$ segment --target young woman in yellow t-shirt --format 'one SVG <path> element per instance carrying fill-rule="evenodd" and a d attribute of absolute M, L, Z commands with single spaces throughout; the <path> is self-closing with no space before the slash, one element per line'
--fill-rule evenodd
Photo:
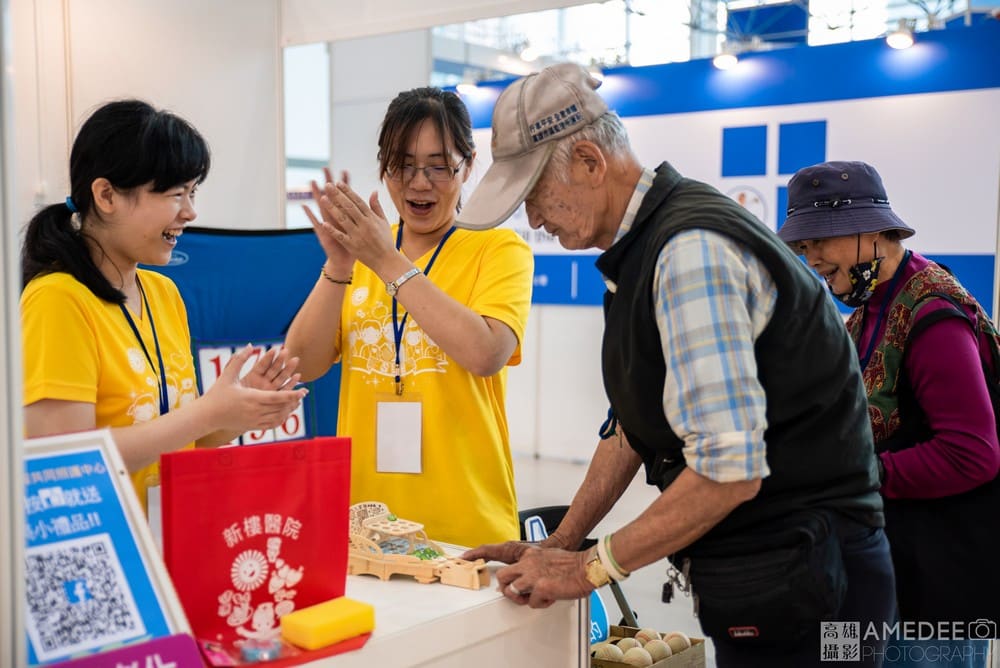
<path fill-rule="evenodd" d="M 471 232 L 453 227 L 463 184 L 469 176 L 475 156 L 470 117 L 459 96 L 436 88 L 420 88 L 400 93 L 388 106 L 378 139 L 379 172 L 401 219 L 390 226 L 374 193 L 366 202 L 344 183 L 313 189 L 323 220 L 306 209 L 327 256 L 315 286 L 290 328 L 285 346 L 302 360 L 300 368 L 306 380 L 320 376 L 339 360 L 342 369 L 338 434 L 352 438 L 351 501 L 382 501 L 397 515 L 423 524 L 430 538 L 459 545 L 474 545 L 518 538 L 517 506 L 505 408 L 506 366 L 518 364 L 531 298 L 533 259 L 529 246 L 511 229 Z"/>
<path fill-rule="evenodd" d="M 253 352 L 250 346 L 234 355 L 216 383 L 202 397 L 198 397 L 185 308 L 175 285 L 163 275 L 139 269 L 138 264 L 165 265 L 186 226 L 195 219 L 194 194 L 209 172 L 210 152 L 202 136 L 187 121 L 137 100 L 122 100 L 103 105 L 85 121 L 74 142 L 70 159 L 71 196 L 38 212 L 28 224 L 23 243 L 21 308 L 24 366 L 25 436 L 34 437 L 111 426 L 112 435 L 144 504 L 146 487 L 158 482 L 156 465 L 161 454 L 193 445 L 216 446 L 228 442 L 244 431 L 276 427 L 299 405 L 307 390 L 298 388 L 297 360 L 283 351 L 264 355 L 241 381 L 238 374 Z"/>

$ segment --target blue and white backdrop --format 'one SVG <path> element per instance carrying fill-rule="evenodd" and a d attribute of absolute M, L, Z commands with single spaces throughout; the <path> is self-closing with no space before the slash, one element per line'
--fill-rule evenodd
<path fill-rule="evenodd" d="M 912 48 L 894 52 L 881 39 L 819 47 L 798 47 L 744 55 L 734 70 L 716 71 L 708 60 L 607 71 L 601 92 L 624 121 L 639 158 L 650 167 L 668 159 L 684 175 L 705 181 L 740 201 L 773 229 L 784 222 L 787 180 L 800 167 L 826 160 L 863 160 L 875 166 L 882 175 L 894 210 L 918 232 L 907 245 L 948 265 L 990 312 L 996 313 L 995 277 L 1000 171 L 1000 22 L 990 21 L 977 26 L 921 33 Z M 536 254 L 534 307 L 522 366 L 511 371 L 510 414 L 514 449 L 570 459 L 588 459 L 596 440 L 596 428 L 606 409 L 599 373 L 600 301 L 604 286 L 593 264 L 595 252 L 566 252 L 546 232 L 529 229 L 522 207 L 508 223 L 528 240 Z M 472 112 L 477 146 L 490 145 L 490 120 L 495 99 L 508 82 L 483 85 L 465 99 Z M 470 189 L 491 161 L 487 149 L 480 152 Z"/>

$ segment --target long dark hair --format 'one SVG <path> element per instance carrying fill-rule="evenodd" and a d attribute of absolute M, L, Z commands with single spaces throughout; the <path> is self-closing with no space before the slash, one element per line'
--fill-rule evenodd
<path fill-rule="evenodd" d="M 384 178 L 388 171 L 400 171 L 406 162 L 406 148 L 419 128 L 422 122 L 429 119 L 434 123 L 445 144 L 441 149 L 444 154 L 448 138 L 456 150 L 467 160 L 471 160 L 475 148 L 472 135 L 472 124 L 468 110 L 458 95 L 435 87 L 422 87 L 399 93 L 389 105 L 381 126 L 378 141 L 379 179 Z"/>
<path fill-rule="evenodd" d="M 96 110 L 81 127 L 74 142 L 70 158 L 70 196 L 78 217 L 76 226 L 69 204 L 61 202 L 47 206 L 38 212 L 27 225 L 21 253 L 22 287 L 39 275 L 60 271 L 68 272 L 104 301 L 123 304 L 126 296 L 108 281 L 94 261 L 80 225 L 93 210 L 92 183 L 99 178 L 106 178 L 115 189 L 126 192 L 150 183 L 154 192 L 163 192 L 189 181 L 203 182 L 210 168 L 210 152 L 205 140 L 191 124 L 170 112 L 159 110 L 137 99 L 109 102 Z"/>

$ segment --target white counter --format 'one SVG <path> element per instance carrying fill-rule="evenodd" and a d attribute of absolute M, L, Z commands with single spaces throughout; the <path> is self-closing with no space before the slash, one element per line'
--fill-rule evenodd
<path fill-rule="evenodd" d="M 420 667 L 449 668 L 461 666 L 479 668 L 508 667 L 531 668 L 535 666 L 584 668 L 589 666 L 589 599 L 558 602 L 546 609 L 538 610 L 516 605 L 496 591 L 495 572 L 499 565 L 490 564 L 491 584 L 479 590 L 469 590 L 437 583 L 420 584 L 411 578 L 398 575 L 385 582 L 368 575 L 347 576 L 346 596 L 374 605 L 376 620 L 374 633 L 362 649 L 304 664 L 316 668 Z"/>

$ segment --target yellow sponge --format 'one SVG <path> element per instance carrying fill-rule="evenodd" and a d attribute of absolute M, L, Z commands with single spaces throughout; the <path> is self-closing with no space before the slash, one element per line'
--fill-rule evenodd
<path fill-rule="evenodd" d="M 281 636 L 291 644 L 309 650 L 319 649 L 346 639 L 370 632 L 374 629 L 375 622 L 374 607 L 368 604 L 345 597 L 341 597 L 288 613 L 280 618 Z"/>

